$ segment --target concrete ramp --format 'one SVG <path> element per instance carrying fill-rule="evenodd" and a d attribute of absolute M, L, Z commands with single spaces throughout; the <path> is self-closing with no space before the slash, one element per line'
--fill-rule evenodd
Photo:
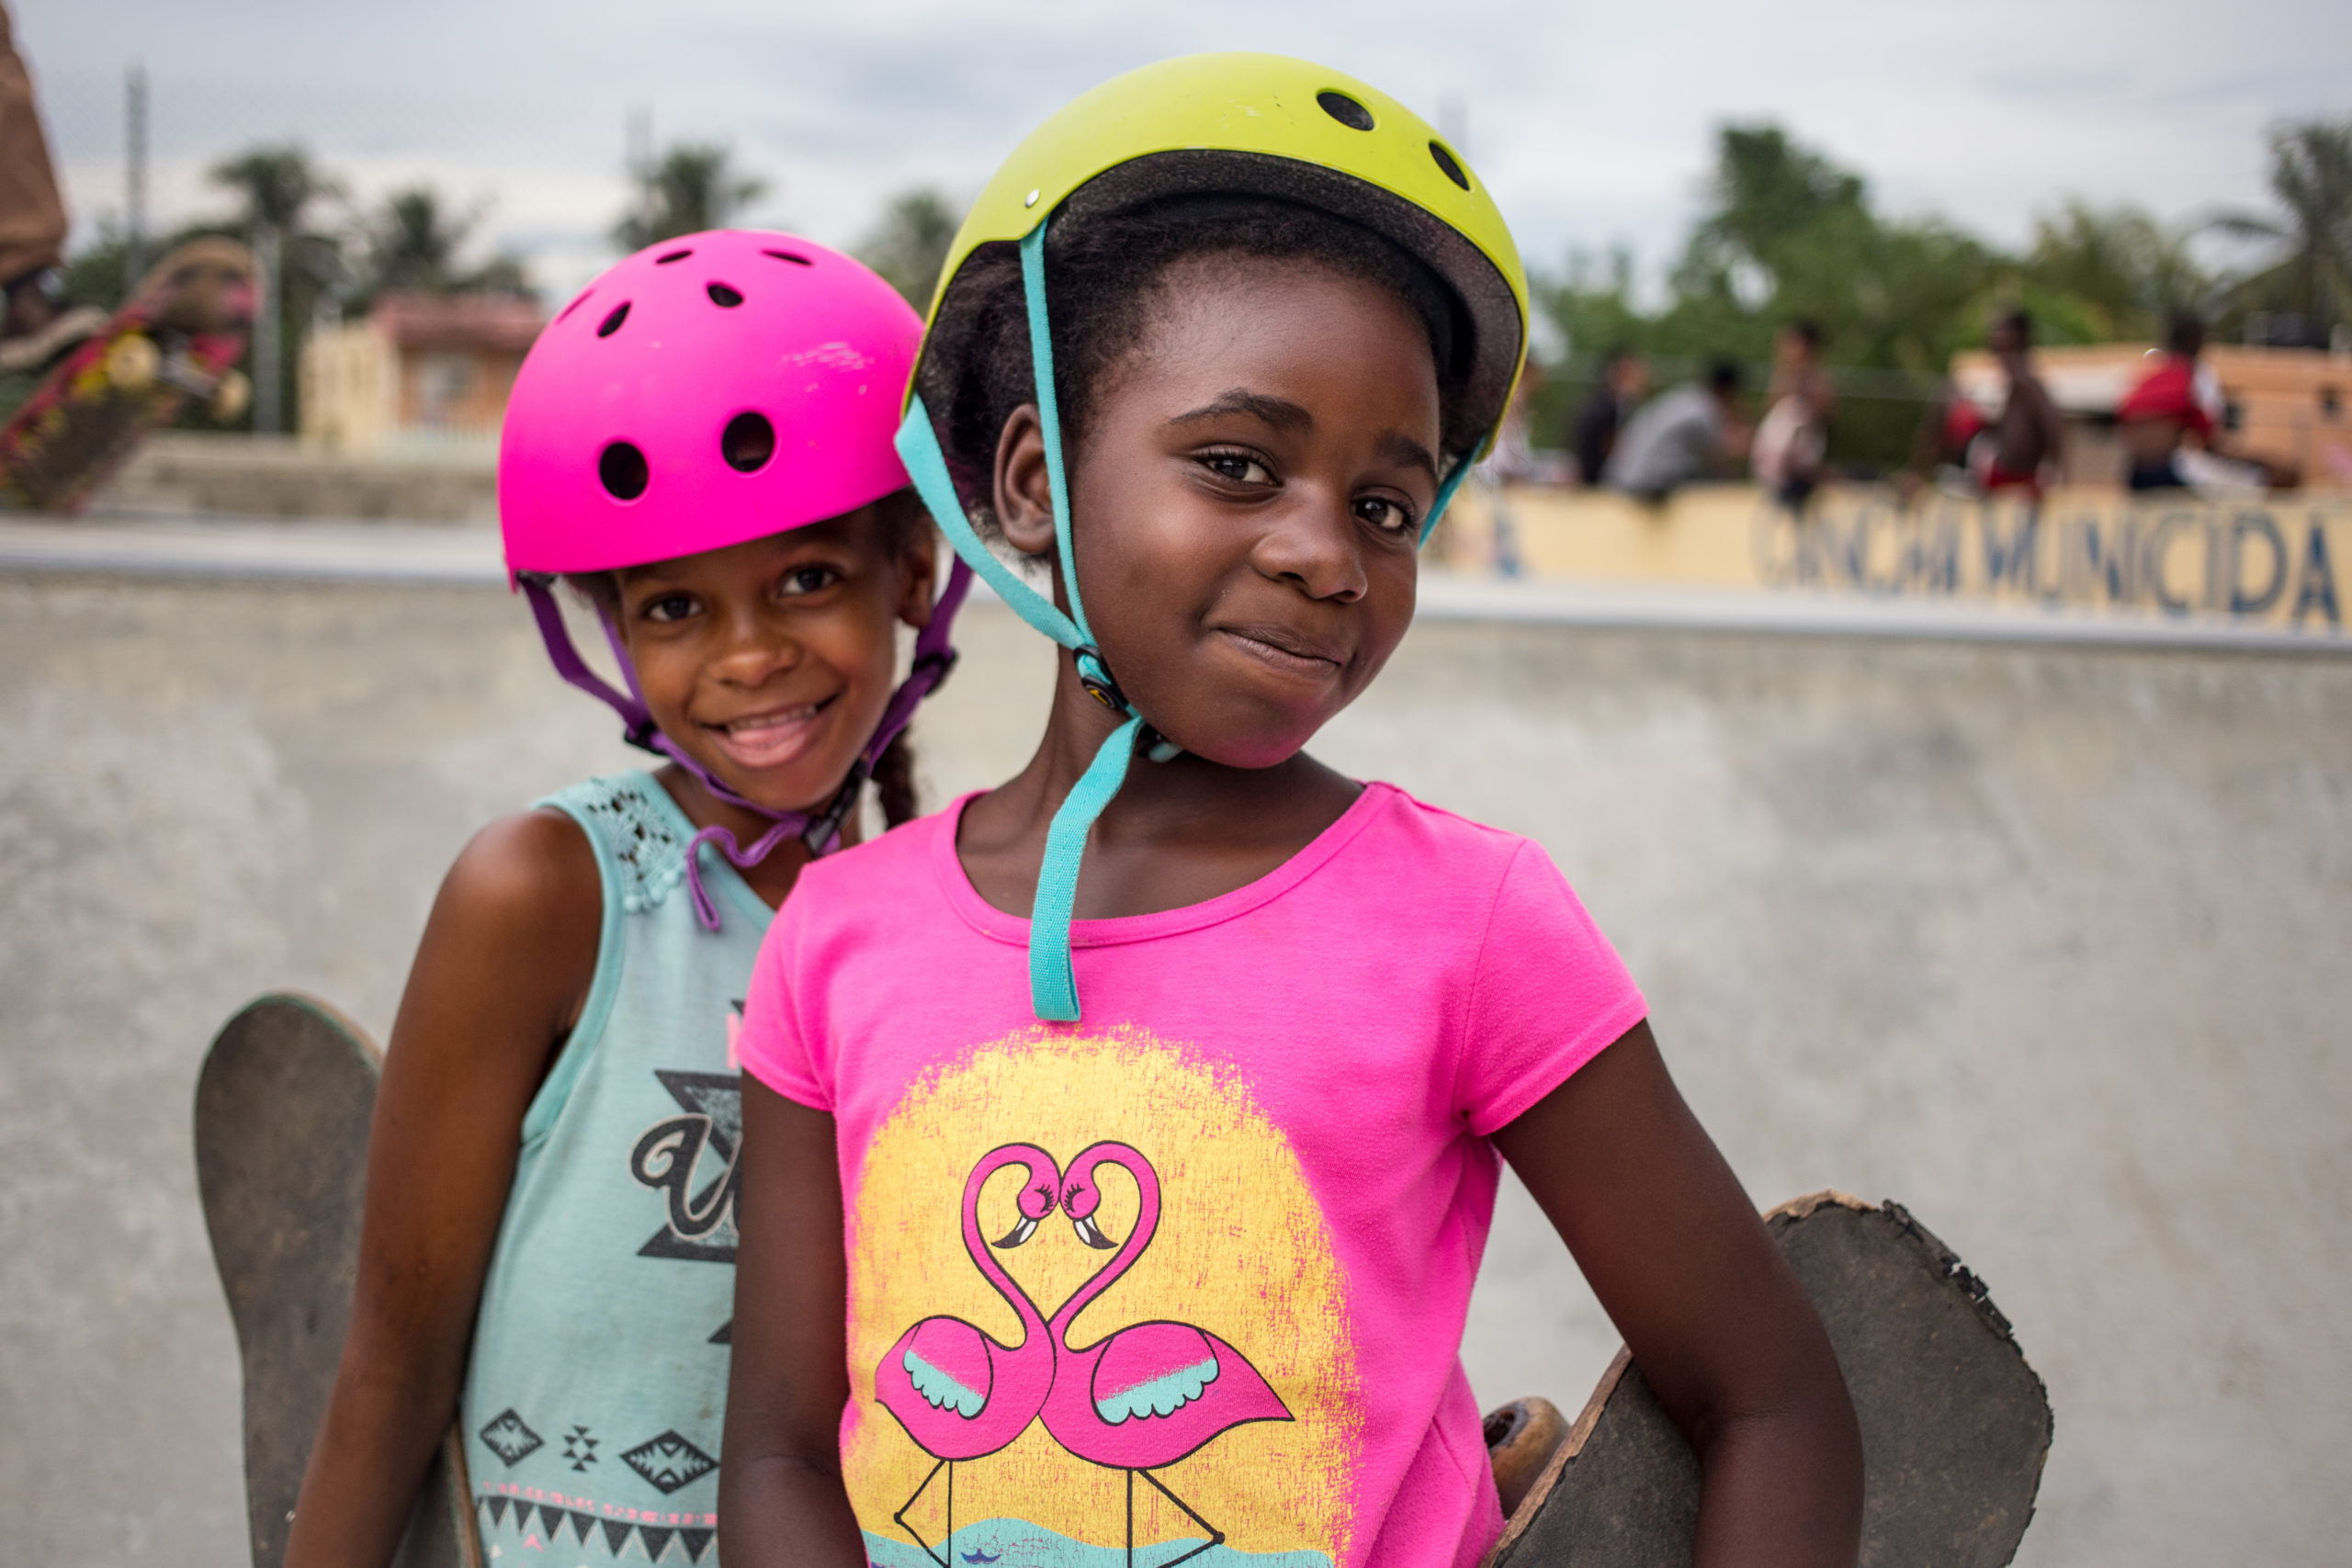
<path fill-rule="evenodd" d="M 2057 1439 L 2021 1563 L 2333 1562 L 2352 1533 L 2341 1392 L 2352 1383 L 2352 660 L 2323 654 L 1550 624 L 1430 618 L 1321 754 L 1547 844 L 1643 981 L 1669 1062 L 1760 1204 L 1826 1186 L 1904 1201 L 1987 1280 L 2052 1395 Z M 578 775 L 628 762 L 608 718 L 547 671 L 520 605 L 492 586 L 154 581 L 56 574 L 0 579 L 0 1494 L 12 1559 L 74 1568 L 160 1554 L 197 1568 L 231 1568 L 243 1551 L 235 1354 L 196 1204 L 187 1117 L 199 1052 L 228 1013 L 265 987 L 314 989 L 383 1031 L 439 874 L 473 827 Z M 1509 1189 L 1464 1350 L 1483 1400 L 1540 1392 L 1575 1409 L 1618 1342 L 1523 1195 Z M 1002 776 L 1023 759 L 1041 724 L 1049 667 L 1042 643 L 998 607 L 968 614 L 965 665 L 917 731 L 929 800 Z"/>

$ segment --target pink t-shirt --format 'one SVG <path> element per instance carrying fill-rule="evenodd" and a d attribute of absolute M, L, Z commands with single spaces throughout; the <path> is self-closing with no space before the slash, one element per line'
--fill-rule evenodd
<path fill-rule="evenodd" d="M 1457 1356 L 1468 1298 L 1490 1224 L 1500 1165 L 1488 1139 L 1645 1016 L 1642 995 L 1541 847 L 1371 784 L 1334 825 L 1269 876 L 1209 902 L 1149 916 L 1077 922 L 1072 942 L 1083 1022 L 1039 1024 L 1029 1008 L 1024 920 L 994 909 L 973 890 L 955 851 L 962 805 L 808 867 L 770 931 L 750 986 L 742 1065 L 780 1094 L 835 1117 L 847 1228 L 850 1400 L 842 1425 L 844 1475 L 873 1562 L 1114 1565 L 1131 1544 L 1157 1562 L 1222 1532 L 1226 1562 L 1404 1568 L 1475 1563 L 1502 1526 L 1474 1401 Z"/>

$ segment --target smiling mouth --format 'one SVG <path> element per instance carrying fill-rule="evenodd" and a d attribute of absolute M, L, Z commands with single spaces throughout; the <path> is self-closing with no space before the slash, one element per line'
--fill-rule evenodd
<path fill-rule="evenodd" d="M 702 728 L 730 760 L 742 767 L 756 769 L 775 768 L 797 761 L 813 746 L 822 717 L 837 699 L 830 697 L 819 701 L 780 707 L 716 724 L 705 724 Z"/>
<path fill-rule="evenodd" d="M 1335 677 L 1343 665 L 1340 656 L 1306 643 L 1280 627 L 1252 626 L 1244 628 L 1220 627 L 1216 630 L 1237 649 L 1266 667 L 1287 675 L 1320 681 Z"/>

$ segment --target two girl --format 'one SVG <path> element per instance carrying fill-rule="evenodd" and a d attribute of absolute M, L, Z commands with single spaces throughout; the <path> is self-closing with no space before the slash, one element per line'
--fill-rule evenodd
<path fill-rule="evenodd" d="M 1527 288 L 1500 216 L 1460 158 L 1403 106 L 1334 72 L 1266 56 L 1169 62 L 1105 85 L 1047 121 L 989 185 L 953 250 L 891 461 L 887 439 L 916 339 L 843 258 L 772 236 L 695 236 L 625 262 L 554 322 L 517 386 L 501 476 L 511 554 L 568 675 L 597 686 L 561 636 L 546 576 L 568 573 L 605 615 L 631 689 L 605 692 L 664 768 L 580 787 L 483 832 L 449 874 L 397 1023 L 375 1130 L 358 1308 L 288 1553 L 300 1563 L 380 1562 L 454 1403 L 493 1546 L 530 1548 L 569 1523 L 581 1556 L 705 1554 L 715 1521 L 733 1564 L 1474 1563 L 1502 1526 L 1457 1345 L 1505 1157 L 1551 1215 L 1703 1464 L 1702 1562 L 1850 1563 L 1860 1506 L 1859 1439 L 1828 1343 L 1743 1194 L 1667 1076 L 1633 982 L 1540 847 L 1317 764 L 1304 746 L 1374 678 L 1410 625 L 1419 546 L 1499 420 L 1524 355 Z M 896 626 L 937 626 L 928 533 L 901 489 L 909 472 L 965 562 L 1068 651 L 1038 752 L 1006 785 L 820 860 L 911 701 L 888 695 Z M 738 1082 L 724 1038 L 750 971 Z"/>
<path fill-rule="evenodd" d="M 1666 1073 L 1634 983 L 1539 846 L 1321 766 L 1302 748 L 1376 676 L 1411 623 L 1419 547 L 1499 421 L 1525 354 L 1527 286 L 1500 215 L 1457 154 L 1402 105 L 1331 71 L 1270 56 L 1209 55 L 1153 65 L 1097 88 L 1046 122 L 990 182 L 952 249 L 899 439 L 916 485 L 962 557 L 1065 652 L 1047 729 L 1031 763 L 1004 785 L 808 868 L 761 949 L 743 1027 L 742 1224 L 720 1528 L 732 1564 L 1239 1562 L 1473 1564 L 1503 1525 L 1457 1346 L 1504 1158 L 1553 1220 L 1702 1463 L 1702 1563 L 1851 1563 L 1861 1501 L 1859 1436 L 1826 1337 L 1742 1191 Z"/>
<path fill-rule="evenodd" d="M 904 723 L 949 660 L 945 634 L 965 575 L 933 604 L 934 537 L 889 443 L 921 321 L 888 286 L 851 258 L 786 235 L 712 231 L 656 245 L 604 274 L 547 328 L 519 372 L 503 435 L 499 496 L 507 553 L 562 673 L 613 705 L 660 767 L 586 781 L 481 830 L 447 874 L 395 1021 L 372 1130 L 361 1257 L 351 1329 L 292 1525 L 288 1562 L 343 1568 L 390 1562 L 435 1445 L 458 1412 L 486 1546 L 502 1556 L 570 1537 L 582 1558 L 677 1551 L 706 1561 L 714 1529 L 732 1299 L 739 1112 L 734 1019 L 768 918 L 811 858 L 857 838 L 856 804 L 870 773 L 890 821 L 913 815 Z M 571 643 L 552 594 L 560 575 L 593 604 L 627 679 L 624 692 L 594 676 Z M 922 627 L 913 673 L 892 692 L 899 626 Z"/>

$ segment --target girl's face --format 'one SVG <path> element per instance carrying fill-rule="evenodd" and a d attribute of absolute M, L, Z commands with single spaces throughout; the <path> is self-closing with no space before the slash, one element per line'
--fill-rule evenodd
<path fill-rule="evenodd" d="M 1419 533 L 1437 491 L 1440 408 L 1435 363 L 1420 321 L 1386 290 L 1310 264 L 1211 254 L 1177 265 L 1160 285 L 1151 323 L 1129 356 L 1104 377 L 1070 471 L 1079 588 L 1110 669 L 1157 728 L 1189 752 L 1227 765 L 1263 768 L 1290 758 L 1377 674 L 1408 626 L 1414 608 Z M 998 457 L 998 515 L 1015 547 L 1042 556 L 1053 547 L 1050 499 L 1034 409 L 1009 420 Z"/>
<path fill-rule="evenodd" d="M 873 507 L 730 547 L 626 570 L 618 574 L 618 625 L 652 716 L 663 733 L 748 799 L 775 811 L 808 811 L 828 804 L 879 721 L 895 682 L 897 625 L 922 626 L 931 615 L 933 549 L 927 529 L 908 529 L 911 541 L 898 546 L 885 519 Z"/>

